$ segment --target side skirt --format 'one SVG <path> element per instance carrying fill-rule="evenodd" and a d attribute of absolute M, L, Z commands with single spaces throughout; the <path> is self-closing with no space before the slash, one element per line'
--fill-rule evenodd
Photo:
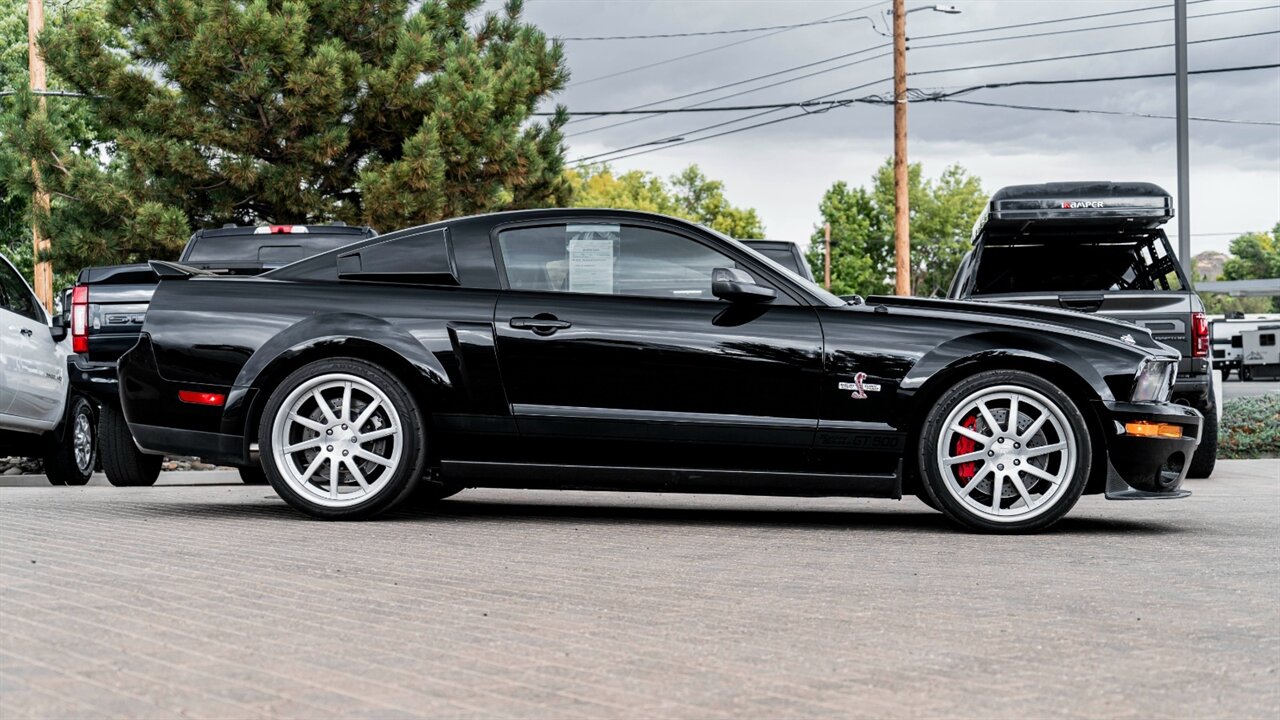
<path fill-rule="evenodd" d="M 537 464 L 446 460 L 441 463 L 442 476 L 446 481 L 470 487 L 700 493 L 808 497 L 840 496 L 901 499 L 901 463 L 896 473 L 867 475 L 759 471 Z"/>

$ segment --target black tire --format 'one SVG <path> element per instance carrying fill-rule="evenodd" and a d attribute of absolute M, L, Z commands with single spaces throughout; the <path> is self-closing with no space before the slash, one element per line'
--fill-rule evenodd
<path fill-rule="evenodd" d="M 264 409 L 259 430 L 259 445 L 263 468 L 272 487 L 289 505 L 313 517 L 329 520 L 349 520 L 370 518 L 391 509 L 413 494 L 427 469 L 427 442 L 424 415 L 417 402 L 402 382 L 384 368 L 366 361 L 352 358 L 336 358 L 313 362 L 293 372 L 280 383 L 271 394 Z M 332 374 L 350 375 L 371 384 L 386 397 L 399 417 L 401 431 L 396 440 L 402 443 L 398 463 L 387 470 L 388 474 L 377 492 L 366 500 L 339 507 L 325 505 L 311 499 L 291 486 L 275 457 L 274 423 L 282 411 L 288 412 L 284 405 L 294 390 L 317 378 Z"/>
<path fill-rule="evenodd" d="M 99 429 L 99 450 L 101 454 L 103 470 L 110 484 L 119 487 L 137 487 L 155 485 L 163 462 L 163 456 L 144 454 L 138 449 L 119 408 L 105 403 L 101 409 Z"/>
<path fill-rule="evenodd" d="M 464 490 L 462 486 L 423 480 L 419 484 L 410 497 L 406 500 L 406 504 L 418 507 L 428 506 L 455 495 Z"/>
<path fill-rule="evenodd" d="M 1197 408 L 1202 414 L 1204 418 L 1201 436 L 1201 441 L 1192 458 L 1188 471 L 1188 478 L 1203 479 L 1211 477 L 1216 465 L 1216 458 L 1218 447 L 1218 432 L 1219 422 L 1217 414 L 1216 399 L 1211 390 L 1207 406 Z"/>
<path fill-rule="evenodd" d="M 64 426 L 62 440 L 46 453 L 42 459 L 46 476 L 52 485 L 82 486 L 88 482 L 93 473 L 98 451 L 97 420 L 93 405 L 84 397 L 72 395 Z M 87 437 L 82 439 L 89 445 L 88 455 L 77 455 L 77 450 L 82 440 L 76 434 L 86 432 L 81 423 L 87 426 Z"/>
<path fill-rule="evenodd" d="M 919 500 L 934 511 L 941 511 L 941 509 L 927 491 L 923 491 L 915 495 Z"/>
<path fill-rule="evenodd" d="M 243 484 L 248 485 L 268 485 L 268 479 L 265 472 L 260 465 L 251 467 L 242 467 L 238 468 L 239 476 Z"/>
<path fill-rule="evenodd" d="M 991 533 L 1025 533 L 1043 530 L 1061 519 L 1075 504 L 1083 492 L 1089 476 L 1092 459 L 1092 445 L 1087 423 L 1074 401 L 1055 385 L 1037 376 L 1021 371 L 998 370 L 979 373 L 961 380 L 941 395 L 924 419 L 919 437 L 918 460 L 923 488 L 934 505 L 954 523 L 970 530 Z M 1054 490 L 1044 492 L 1041 496 L 1049 495 L 1046 505 L 1026 519 L 1005 521 L 991 519 L 961 500 L 950 487 L 939 466 L 939 447 L 943 425 L 951 414 L 970 402 L 978 393 L 999 386 L 1011 386 L 1021 392 L 1039 396 L 1049 408 L 1056 408 L 1065 424 L 1063 437 L 1058 439 L 1075 458 L 1074 470 L 1068 473 L 1066 465 L 1061 468 L 1063 477 Z M 1003 501 L 996 502 L 993 496 L 993 506 L 1002 506 Z M 979 475 L 974 475 L 972 482 L 977 482 Z M 992 489 L 990 495 L 1001 494 Z"/>

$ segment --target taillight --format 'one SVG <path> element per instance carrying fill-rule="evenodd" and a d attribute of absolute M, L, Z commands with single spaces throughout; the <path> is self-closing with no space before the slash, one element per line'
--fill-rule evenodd
<path fill-rule="evenodd" d="M 1191 314 L 1192 335 L 1192 357 L 1207 357 L 1210 349 L 1210 324 L 1204 312 L 1195 312 Z"/>
<path fill-rule="evenodd" d="M 186 390 L 179 390 L 178 395 L 180 400 L 185 403 L 202 405 L 217 406 L 222 406 L 225 402 L 225 394 Z"/>
<path fill-rule="evenodd" d="M 89 349 L 87 333 L 88 329 L 88 315 L 89 287 L 84 285 L 78 285 L 73 288 L 72 296 L 71 319 L 72 349 L 74 353 L 87 353 Z"/>

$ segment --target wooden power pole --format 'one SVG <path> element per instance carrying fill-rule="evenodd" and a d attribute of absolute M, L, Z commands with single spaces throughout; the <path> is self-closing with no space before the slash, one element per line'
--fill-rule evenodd
<path fill-rule="evenodd" d="M 49 195 L 43 189 L 37 161 L 32 159 L 32 168 L 36 189 L 33 196 L 33 210 L 32 233 L 34 256 L 34 289 L 38 300 L 49 312 L 53 310 L 52 268 L 50 262 L 39 259 L 49 251 L 49 241 L 41 235 L 38 218 L 48 214 L 50 205 Z M 47 90 L 45 63 L 38 47 L 38 38 L 44 26 L 44 13 L 43 0 L 28 0 L 28 45 L 30 88 L 38 93 Z M 46 100 L 41 94 L 38 98 L 40 114 L 46 113 Z"/>
<path fill-rule="evenodd" d="M 830 290 L 831 284 L 831 224 L 828 222 L 824 224 L 825 249 L 824 262 L 824 285 L 825 289 Z"/>
<path fill-rule="evenodd" d="M 909 174 L 907 154 L 907 92 L 906 69 L 906 13 L 904 0 L 893 0 L 892 17 L 893 24 L 894 94 L 894 179 L 895 201 L 895 244 L 896 274 L 895 293 L 900 296 L 911 295 L 910 278 L 909 198 Z"/>

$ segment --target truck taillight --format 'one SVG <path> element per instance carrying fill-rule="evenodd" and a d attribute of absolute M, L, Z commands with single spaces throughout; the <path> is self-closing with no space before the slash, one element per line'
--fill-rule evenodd
<path fill-rule="evenodd" d="M 74 353 L 85 353 L 89 350 L 87 333 L 88 329 L 88 286 L 80 285 L 74 287 L 72 294 L 71 319 L 72 349 Z"/>
<path fill-rule="evenodd" d="M 1191 314 L 1191 330 L 1192 357 L 1207 357 L 1210 349 L 1210 324 L 1204 312 L 1196 312 Z"/>

